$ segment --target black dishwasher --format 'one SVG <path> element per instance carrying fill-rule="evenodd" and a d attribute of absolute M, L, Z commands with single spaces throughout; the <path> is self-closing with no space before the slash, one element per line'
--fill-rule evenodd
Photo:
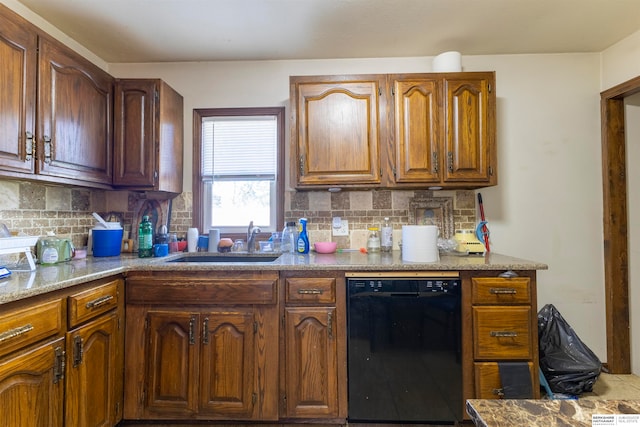
<path fill-rule="evenodd" d="M 463 417 L 460 323 L 460 280 L 456 277 L 399 277 L 375 276 L 348 278 L 348 418 L 351 423 L 386 423 L 457 424 Z"/>

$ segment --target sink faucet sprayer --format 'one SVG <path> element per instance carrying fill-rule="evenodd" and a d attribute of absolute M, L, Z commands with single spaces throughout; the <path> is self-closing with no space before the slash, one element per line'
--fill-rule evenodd
<path fill-rule="evenodd" d="M 255 228 L 253 225 L 253 221 L 250 221 L 250 223 L 248 227 L 247 236 L 247 252 L 252 254 L 255 250 L 255 238 L 256 234 L 261 232 L 260 228 L 256 226 Z"/>

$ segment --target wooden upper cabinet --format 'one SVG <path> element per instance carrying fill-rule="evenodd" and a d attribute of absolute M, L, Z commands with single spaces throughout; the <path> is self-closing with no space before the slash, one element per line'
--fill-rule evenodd
<path fill-rule="evenodd" d="M 182 192 L 183 176 L 183 97 L 160 79 L 118 79 L 115 84 L 114 143 L 114 172 L 113 183 L 115 187 L 137 190 L 168 192 L 177 194 Z"/>
<path fill-rule="evenodd" d="M 415 76 L 392 76 L 391 80 L 394 103 L 394 166 L 393 171 L 395 182 L 404 183 L 416 182 L 421 183 L 440 182 L 440 173 L 439 126 L 440 120 L 438 116 L 440 98 L 438 81 L 434 78 Z"/>
<path fill-rule="evenodd" d="M 291 77 L 292 141 L 292 181 L 297 188 L 364 187 L 419 188 L 423 187 L 478 188 L 497 184 L 495 134 L 495 74 L 491 72 L 463 72 L 348 76 L 323 76 Z"/>
<path fill-rule="evenodd" d="M 377 184 L 381 183 L 380 158 L 381 112 L 379 96 L 384 85 L 384 76 L 362 76 L 334 77 L 291 77 L 292 143 L 292 167 L 296 185 L 300 187 L 311 186 L 325 186 L 359 184 Z"/>
<path fill-rule="evenodd" d="M 36 169 L 32 154 L 33 150 L 35 128 L 36 84 L 37 56 L 37 35 L 29 23 L 13 13 L 9 14 L 4 6 L 0 5 L 0 56 L 2 60 L 0 67 L 0 121 L 0 171 L 33 173 Z"/>
<path fill-rule="evenodd" d="M 494 78 L 492 73 L 474 73 L 470 75 L 459 75 L 455 77 L 444 77 L 445 124 L 446 166 L 443 180 L 448 183 L 455 182 L 480 183 L 493 186 L 497 183 L 495 143 L 495 107 Z"/>
<path fill-rule="evenodd" d="M 38 95 L 37 172 L 42 175 L 72 180 L 76 183 L 81 182 L 111 185 L 112 165 L 112 103 L 113 79 L 109 74 L 58 42 L 45 36 L 40 36 L 39 41 Z"/>

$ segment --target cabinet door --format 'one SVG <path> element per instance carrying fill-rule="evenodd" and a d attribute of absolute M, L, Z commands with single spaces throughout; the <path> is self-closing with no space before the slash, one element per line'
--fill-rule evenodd
<path fill-rule="evenodd" d="M 0 13 L 0 74 L 0 169 L 7 171 L 24 172 L 30 173 L 34 172 L 33 150 L 35 127 L 36 79 L 37 59 L 37 37 L 35 32 L 29 24 L 17 15 L 2 6 Z"/>
<path fill-rule="evenodd" d="M 41 37 L 39 45 L 38 124 L 38 172 L 43 175 L 83 181 L 87 183 L 111 185 L 112 165 L 112 135 L 111 130 L 113 78 L 97 67 L 64 46 L 45 37 Z"/>
<path fill-rule="evenodd" d="M 170 311 L 149 311 L 147 315 L 148 353 L 146 360 L 147 364 L 146 404 L 145 413 L 152 416 L 160 414 L 191 415 L 197 413 L 196 391 L 197 384 L 198 324 L 199 315 L 193 313 Z"/>
<path fill-rule="evenodd" d="M 299 82 L 292 78 L 292 101 L 295 127 L 292 134 L 293 152 L 297 154 L 295 172 L 297 185 L 301 185 L 379 184 L 381 180 L 380 161 L 380 136 L 381 129 L 379 117 L 384 113 L 384 108 L 379 110 L 379 94 L 385 81 L 374 77 L 360 79 L 355 75 L 347 81 Z"/>
<path fill-rule="evenodd" d="M 394 137 L 395 141 L 394 150 L 394 173 L 395 181 L 401 183 L 417 182 L 419 183 L 440 182 L 440 177 L 439 132 L 438 110 L 439 106 L 438 83 L 437 79 L 410 77 L 396 77 L 392 79 L 394 102 Z"/>
<path fill-rule="evenodd" d="M 114 174 L 113 181 L 114 185 L 153 187 L 156 179 L 155 156 L 156 137 L 155 133 L 156 111 L 156 101 L 158 94 L 158 89 L 155 80 L 118 80 L 115 85 L 114 142 Z"/>
<path fill-rule="evenodd" d="M 332 307 L 286 307 L 285 312 L 285 355 L 286 417 L 325 417 L 338 415 L 338 384 L 337 345 L 336 334 L 334 330 L 336 308 Z"/>
<path fill-rule="evenodd" d="M 252 308 L 245 309 L 221 310 L 202 315 L 202 332 L 200 379 L 200 414 L 214 414 L 218 417 L 227 418 L 251 418 L 257 396 L 254 386 L 256 349 L 254 345 L 254 336 L 257 331 Z"/>
<path fill-rule="evenodd" d="M 444 174 L 444 182 L 467 182 L 472 183 L 495 184 L 495 148 L 494 144 L 495 132 L 495 95 L 492 75 L 488 74 L 474 78 L 470 76 L 453 77 L 444 79 L 445 113 L 445 130 L 446 166 Z"/>
<path fill-rule="evenodd" d="M 67 394 L 65 402 L 65 419 L 67 424 L 79 427 L 92 427 L 111 426 L 115 425 L 122 406 L 121 398 L 118 394 L 117 383 L 117 369 L 122 366 L 117 359 L 122 352 L 119 348 L 120 338 L 120 333 L 118 329 L 118 316 L 116 312 L 103 316 L 67 334 L 67 373 L 66 380 Z"/>
<path fill-rule="evenodd" d="M 54 427 L 63 425 L 64 372 L 64 338 L 59 338 L 15 357 L 0 362 L 0 416 L 0 425 L 16 427 Z"/>

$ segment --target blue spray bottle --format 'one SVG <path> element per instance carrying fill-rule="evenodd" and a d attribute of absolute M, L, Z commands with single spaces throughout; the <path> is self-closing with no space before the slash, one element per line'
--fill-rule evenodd
<path fill-rule="evenodd" d="M 307 231 L 307 218 L 299 218 L 299 235 L 297 241 L 296 249 L 297 253 L 303 254 L 307 254 L 309 251 L 309 241 Z"/>

